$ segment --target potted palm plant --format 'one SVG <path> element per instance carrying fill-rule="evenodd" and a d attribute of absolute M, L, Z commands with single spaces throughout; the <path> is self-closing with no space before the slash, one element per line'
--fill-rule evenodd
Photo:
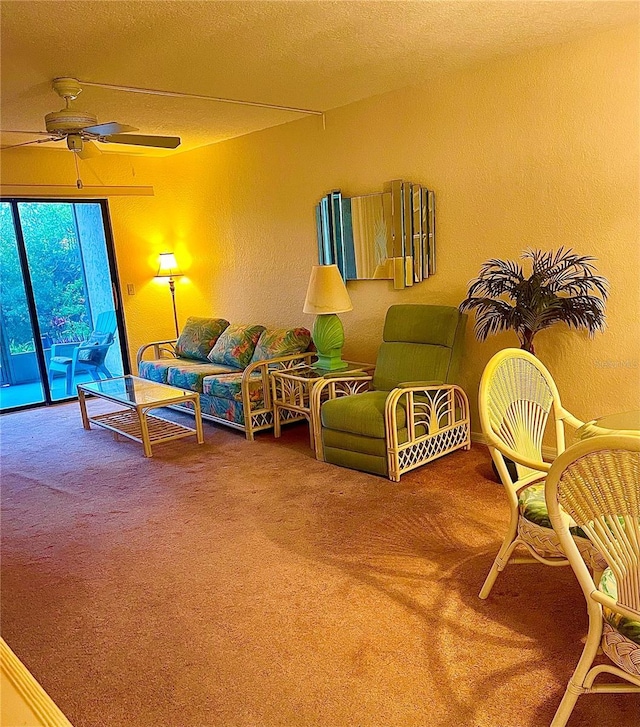
<path fill-rule="evenodd" d="M 467 296 L 458 308 L 462 311 L 476 310 L 475 335 L 482 342 L 489 335 L 505 330 L 514 330 L 522 348 L 534 354 L 534 337 L 538 332 L 558 323 L 564 323 L 577 329 L 585 329 L 592 335 L 605 327 L 605 303 L 608 292 L 608 281 L 596 273 L 593 257 L 580 255 L 561 246 L 557 251 L 526 250 L 521 258 L 531 261 L 532 272 L 527 277 L 519 262 L 491 259 L 482 265 L 478 277 L 470 282 Z"/>

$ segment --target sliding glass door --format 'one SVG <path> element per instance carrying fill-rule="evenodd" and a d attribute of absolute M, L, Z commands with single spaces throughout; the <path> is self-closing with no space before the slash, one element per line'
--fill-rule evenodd
<path fill-rule="evenodd" d="M 100 202 L 1 201 L 0 206 L 0 261 L 2 276 L 0 288 L 0 404 L 1 410 L 68 399 L 75 396 L 77 382 L 122 375 L 125 369 L 122 343 L 124 339 L 112 252 L 109 240 L 106 203 Z"/>

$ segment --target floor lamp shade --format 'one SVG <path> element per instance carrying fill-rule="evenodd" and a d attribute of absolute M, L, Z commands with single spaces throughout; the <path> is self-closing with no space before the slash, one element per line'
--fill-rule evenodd
<path fill-rule="evenodd" d="M 348 367 L 342 360 L 342 348 L 344 344 L 344 330 L 337 313 L 350 311 L 353 307 L 343 280 L 336 265 L 327 266 L 313 266 L 303 309 L 305 313 L 316 314 L 316 319 L 313 331 L 313 338 L 318 354 L 317 368 L 329 370 L 338 370 Z"/>
<path fill-rule="evenodd" d="M 174 254 L 170 252 L 166 252 L 159 255 L 159 267 L 155 277 L 160 278 L 168 278 L 169 286 L 172 298 L 173 313 L 176 339 L 179 335 L 179 332 L 177 316 L 177 312 L 175 298 L 175 283 L 174 278 L 183 274 L 178 265 Z"/>

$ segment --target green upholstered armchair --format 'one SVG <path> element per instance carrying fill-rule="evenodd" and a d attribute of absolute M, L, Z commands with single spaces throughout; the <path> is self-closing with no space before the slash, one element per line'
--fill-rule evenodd
<path fill-rule="evenodd" d="M 327 462 L 388 477 L 397 482 L 403 473 L 459 448 L 470 449 L 470 432 L 468 400 L 463 390 L 454 384 L 461 357 L 466 317 L 454 307 L 423 305 L 393 305 L 387 312 L 381 346 L 373 376 L 331 376 L 314 389 L 317 441 L 317 454 Z M 342 384 L 345 396 L 336 393 Z"/>

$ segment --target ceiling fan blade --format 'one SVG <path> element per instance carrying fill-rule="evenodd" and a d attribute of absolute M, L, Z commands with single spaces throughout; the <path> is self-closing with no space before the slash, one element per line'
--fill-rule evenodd
<path fill-rule="evenodd" d="M 50 132 L 35 131 L 29 130 L 9 130 L 1 129 L 0 133 L 7 134 L 11 133 L 13 134 L 17 134 L 38 135 L 51 136 Z"/>
<path fill-rule="evenodd" d="M 82 151 L 78 152 L 78 157 L 84 160 L 96 157 L 101 155 L 102 153 L 98 146 L 94 142 L 90 141 L 83 141 Z"/>
<path fill-rule="evenodd" d="M 5 146 L 0 147 L 0 149 L 4 150 L 35 144 L 39 144 L 49 142 L 53 142 L 60 141 L 60 139 L 53 137 L 54 138 L 40 139 L 34 140 L 17 144 Z"/>
<path fill-rule="evenodd" d="M 111 143 L 128 144 L 171 149 L 175 149 L 180 145 L 181 141 L 180 137 L 159 136 L 149 135 L 119 134 L 114 134 L 104 137 L 104 141 Z"/>
<path fill-rule="evenodd" d="M 82 131 L 92 134 L 95 134 L 101 136 L 137 131 L 138 128 L 120 124 L 116 122 L 108 122 L 83 128 Z"/>

